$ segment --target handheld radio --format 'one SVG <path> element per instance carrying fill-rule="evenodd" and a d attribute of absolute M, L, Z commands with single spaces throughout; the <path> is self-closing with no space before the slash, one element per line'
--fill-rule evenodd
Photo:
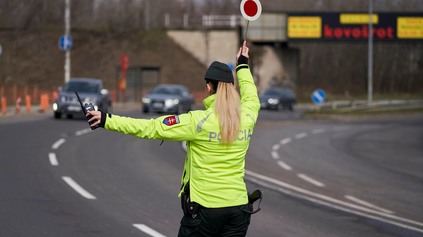
<path fill-rule="evenodd" d="M 95 111 L 95 109 L 92 103 L 87 104 L 86 102 L 84 106 L 83 104 L 81 100 L 81 99 L 76 91 L 75 92 L 75 93 L 77 97 L 81 107 L 82 111 L 88 120 L 93 117 L 92 115 L 86 116 L 87 113 L 91 111 Z M 93 130 L 99 127 L 99 125 L 97 125 L 93 127 L 90 126 L 91 129 Z M 91 125 L 95 121 L 88 123 Z"/>

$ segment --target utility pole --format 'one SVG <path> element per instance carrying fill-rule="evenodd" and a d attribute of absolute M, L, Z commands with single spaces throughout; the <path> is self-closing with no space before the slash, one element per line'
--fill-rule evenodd
<path fill-rule="evenodd" d="M 146 31 L 150 30 L 150 2 L 149 0 L 145 0 L 144 5 L 145 3 L 144 8 L 144 28 Z"/>
<path fill-rule="evenodd" d="M 70 36 L 70 28 L 71 24 L 70 19 L 70 0 L 65 0 L 65 19 L 64 17 L 65 23 L 65 36 Z M 69 81 L 70 79 L 71 60 L 70 55 L 70 49 L 66 49 L 68 50 L 65 50 L 65 64 L 64 68 L 65 74 L 65 83 Z"/>
<path fill-rule="evenodd" d="M 368 105 L 370 106 L 372 102 L 373 98 L 373 15 L 373 0 L 369 0 L 369 10 L 368 37 Z"/>

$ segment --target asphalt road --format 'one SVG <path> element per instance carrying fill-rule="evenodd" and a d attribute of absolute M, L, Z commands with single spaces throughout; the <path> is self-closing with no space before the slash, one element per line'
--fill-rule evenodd
<path fill-rule="evenodd" d="M 253 237 L 294 236 L 370 236 L 423 236 L 423 122 L 423 116 L 348 120 L 310 120 L 301 118 L 301 112 L 276 112 L 262 111 L 247 156 L 247 185 L 249 190 L 262 189 L 265 196 L 261 204 L 261 211 L 253 216 L 248 235 Z M 0 236 L 41 236 L 46 237 L 73 236 L 176 236 L 182 214 L 177 196 L 185 153 L 181 143 L 146 140 L 100 129 L 92 132 L 84 120 L 55 120 L 49 115 L 0 119 Z M 141 118 L 139 110 L 119 113 Z"/>

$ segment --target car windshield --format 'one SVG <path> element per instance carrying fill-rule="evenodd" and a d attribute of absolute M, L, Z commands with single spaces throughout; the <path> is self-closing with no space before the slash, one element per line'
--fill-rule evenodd
<path fill-rule="evenodd" d="M 282 93 L 281 90 L 275 89 L 271 88 L 273 89 L 267 89 L 264 93 L 264 95 L 280 95 Z"/>
<path fill-rule="evenodd" d="M 153 89 L 151 93 L 152 94 L 158 94 L 175 95 L 182 95 L 182 90 L 178 88 L 168 87 L 158 87 L 154 89 Z"/>
<path fill-rule="evenodd" d="M 94 93 L 98 93 L 100 90 L 100 85 L 97 83 L 82 81 L 70 81 L 65 85 L 64 90 L 66 92 L 71 92 L 78 91 L 76 92 Z"/>

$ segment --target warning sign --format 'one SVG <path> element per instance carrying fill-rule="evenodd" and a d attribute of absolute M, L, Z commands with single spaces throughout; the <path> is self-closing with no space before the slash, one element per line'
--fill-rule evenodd
<path fill-rule="evenodd" d="M 397 20 L 397 36 L 398 38 L 411 39 L 423 39 L 423 17 L 398 17 Z"/>
<path fill-rule="evenodd" d="M 288 17 L 288 37 L 291 38 L 321 38 L 322 19 L 319 17 L 310 16 L 310 17 L 305 16 L 301 17 L 291 16 L 293 17 Z"/>

